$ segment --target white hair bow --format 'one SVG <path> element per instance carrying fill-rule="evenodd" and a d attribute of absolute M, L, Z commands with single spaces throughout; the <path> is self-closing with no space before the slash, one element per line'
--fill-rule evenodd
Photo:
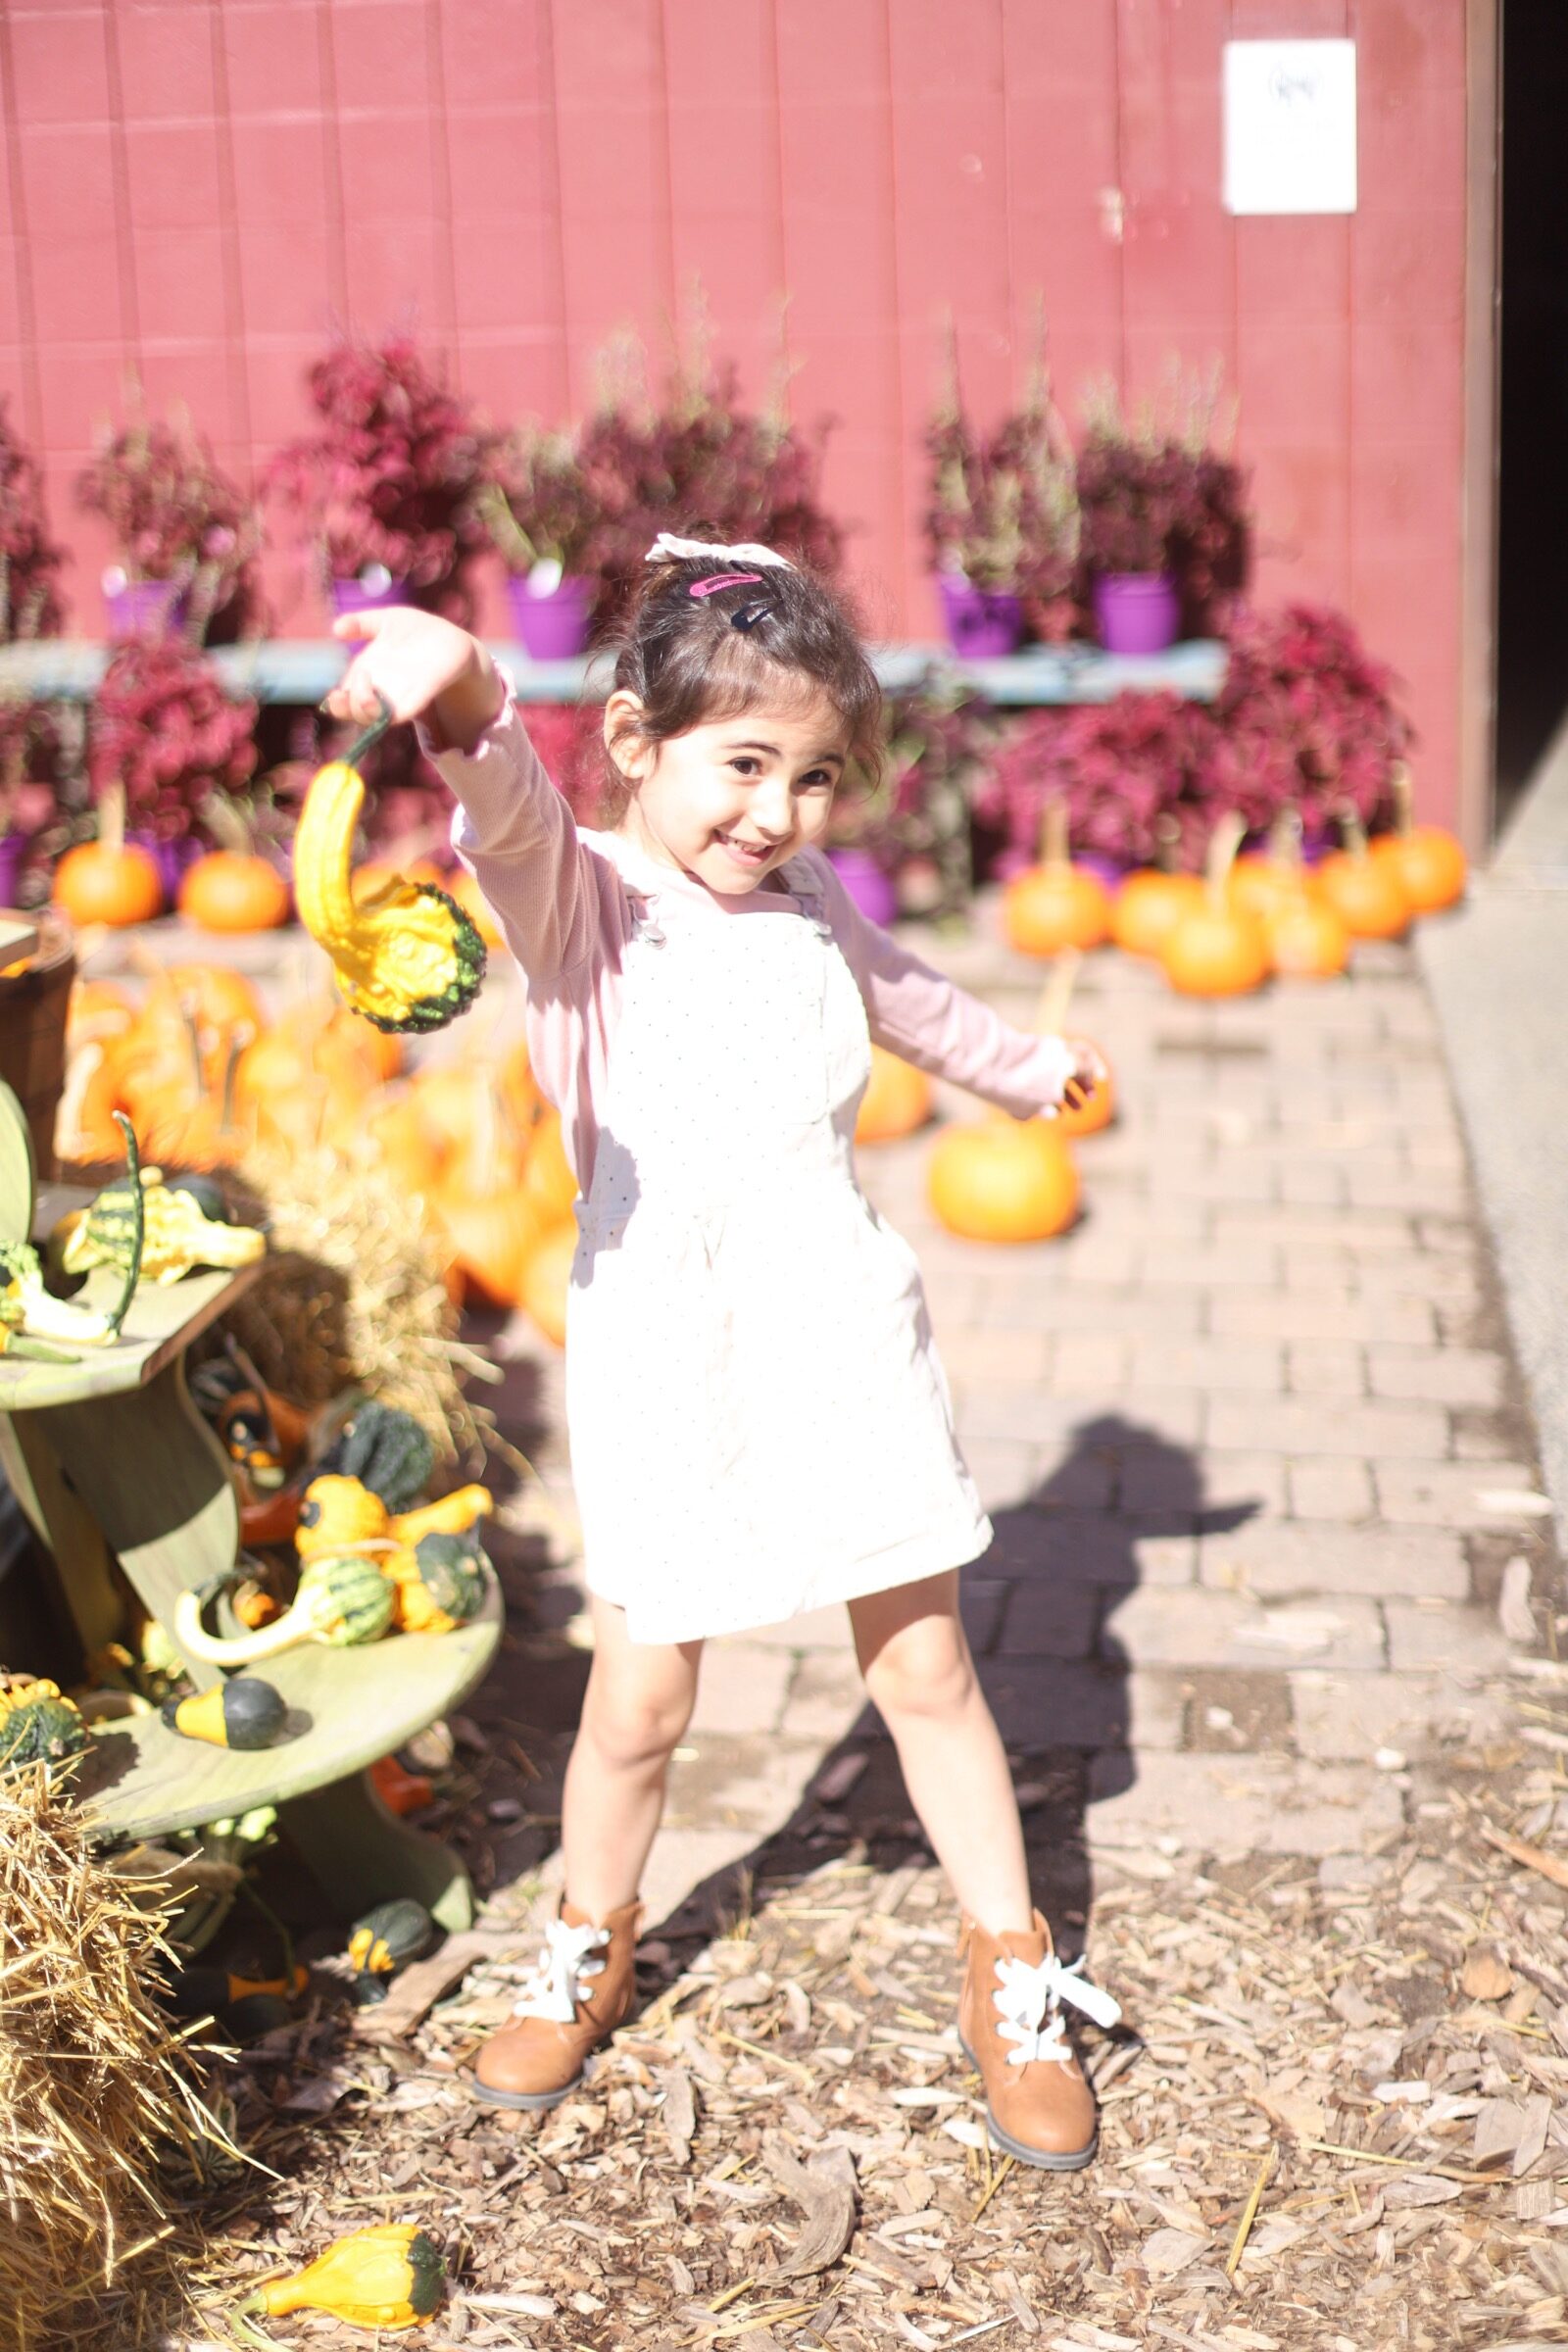
<path fill-rule="evenodd" d="M 697 560 L 745 563 L 758 565 L 793 568 L 787 560 L 770 549 L 755 543 L 725 545 L 679 538 L 662 531 L 644 557 L 645 562 Z"/>

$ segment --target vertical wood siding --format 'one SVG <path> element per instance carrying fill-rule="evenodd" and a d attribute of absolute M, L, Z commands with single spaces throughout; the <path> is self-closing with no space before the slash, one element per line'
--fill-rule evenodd
<path fill-rule="evenodd" d="M 849 524 L 856 585 L 879 634 L 930 636 L 936 623 L 922 560 L 923 433 L 951 318 L 970 404 L 992 416 L 1020 385 L 1043 312 L 1058 396 L 1070 415 L 1087 378 L 1109 371 L 1136 398 L 1181 358 L 1224 367 L 1260 510 L 1258 594 L 1343 603 L 1403 677 L 1420 728 L 1423 800 L 1441 812 L 1456 802 L 1466 125 L 1463 0 L 0 0 L 0 388 L 46 464 L 54 523 L 73 545 L 74 627 L 95 631 L 103 538 L 70 504 L 70 477 L 133 371 L 156 406 L 182 400 L 230 465 L 244 470 L 305 423 L 302 373 L 332 331 L 415 327 L 490 414 L 564 417 L 591 403 L 606 338 L 629 325 L 661 356 L 701 289 L 713 346 L 760 400 L 786 370 L 798 416 L 833 416 L 826 493 Z M 1361 210 L 1351 219 L 1231 220 L 1220 208 L 1219 53 L 1227 36 L 1349 33 L 1359 42 Z M 319 627 L 311 597 L 276 564 L 270 584 L 288 629 Z"/>

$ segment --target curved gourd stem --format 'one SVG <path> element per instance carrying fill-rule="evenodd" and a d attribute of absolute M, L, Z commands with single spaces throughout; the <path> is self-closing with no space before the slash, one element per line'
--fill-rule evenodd
<path fill-rule="evenodd" d="M 368 726 L 349 748 L 343 763 L 352 768 L 359 768 L 365 756 L 388 731 L 395 722 L 393 710 L 385 696 L 377 690 L 376 697 L 379 708 L 379 716 Z"/>
<path fill-rule="evenodd" d="M 131 1121 L 123 1111 L 117 1109 L 112 1113 L 124 1138 L 127 1157 L 126 1181 L 129 1189 L 131 1208 L 131 1247 L 124 1284 L 118 1303 L 110 1312 L 107 1336 L 112 1339 L 118 1336 L 140 1276 L 145 1240 L 145 1200 L 141 1179 L 138 1145 Z"/>

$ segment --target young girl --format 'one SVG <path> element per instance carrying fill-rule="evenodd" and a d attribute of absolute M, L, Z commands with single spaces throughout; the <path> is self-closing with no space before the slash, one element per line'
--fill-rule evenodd
<path fill-rule="evenodd" d="M 660 536 L 621 645 L 604 721 L 616 810 L 610 831 L 582 833 L 537 761 L 505 682 L 480 644 L 444 620 L 407 610 L 361 613 L 336 625 L 364 644 L 326 707 L 342 718 L 423 717 L 428 747 L 461 805 L 453 831 L 525 975 L 534 1075 L 561 1110 L 582 1189 L 568 1313 L 566 1414 L 596 1644 L 564 1792 L 565 1896 L 515 2016 L 477 2060 L 478 2095 L 515 2108 L 551 2107 L 581 2082 L 586 2056 L 630 2011 L 641 1872 L 661 1816 L 668 1762 L 690 1720 L 704 1640 L 845 1600 L 866 1688 L 895 1740 L 910 1798 L 970 1923 L 958 2032 L 983 2080 L 995 2139 L 1024 2164 L 1076 2170 L 1095 2153 L 1095 2103 L 1063 2034 L 1063 1998 L 1108 2024 L 1116 2006 L 1059 1963 L 1032 1899 L 1010 1773 L 959 1625 L 957 1569 L 986 1551 L 992 1531 L 957 1447 L 913 1254 L 858 1189 L 852 1141 L 871 1040 L 1026 1118 L 1104 1079 L 1092 1049 L 1014 1030 L 859 916 L 822 852 L 836 787 L 853 760 L 876 761 L 880 694 L 865 653 L 833 594 L 770 550 Z"/>

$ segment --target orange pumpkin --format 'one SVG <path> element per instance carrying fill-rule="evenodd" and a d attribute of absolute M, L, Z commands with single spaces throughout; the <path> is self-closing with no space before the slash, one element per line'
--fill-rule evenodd
<path fill-rule="evenodd" d="M 519 1042 L 499 1057 L 495 1070 L 497 1087 L 504 1108 L 519 1131 L 527 1131 L 541 1114 L 542 1104 L 538 1089 L 533 1077 L 526 1043 Z"/>
<path fill-rule="evenodd" d="M 177 896 L 178 912 L 200 928 L 217 933 L 248 933 L 275 928 L 289 921 L 292 900 L 287 880 L 263 857 L 238 851 L 217 850 L 196 861 L 182 877 Z"/>
<path fill-rule="evenodd" d="M 577 1180 L 566 1153 L 559 1111 L 547 1107 L 534 1125 L 523 1179 L 523 1192 L 547 1223 L 554 1223 L 571 1214 L 578 1195 Z"/>
<path fill-rule="evenodd" d="M 898 1139 L 916 1130 L 930 1118 L 932 1106 L 931 1087 L 925 1074 L 876 1044 L 871 1045 L 871 1074 L 858 1110 L 854 1138 L 858 1145 Z"/>
<path fill-rule="evenodd" d="M 1371 857 L 1357 812 L 1348 803 L 1338 812 L 1347 847 L 1324 860 L 1317 869 L 1318 888 L 1329 904 L 1338 911 L 1353 938 L 1397 939 L 1407 930 L 1413 908 L 1402 880 L 1391 862 Z"/>
<path fill-rule="evenodd" d="M 51 899 L 78 927 L 98 924 L 121 928 L 153 919 L 163 911 L 163 887 L 156 863 L 146 852 L 128 843 L 116 849 L 104 841 L 82 843 L 65 853 L 56 866 Z"/>
<path fill-rule="evenodd" d="M 1001 1112 L 984 1121 L 948 1127 L 937 1139 L 928 1168 L 928 1197 L 934 1212 L 946 1229 L 964 1238 L 1000 1243 L 1026 1243 L 1050 1238 L 1067 1229 L 1077 1213 L 1080 1187 L 1073 1156 L 1055 1122 L 1040 1119 L 1018 1122 Z"/>
<path fill-rule="evenodd" d="M 229 967 L 209 962 L 169 966 L 165 976 L 172 989 L 192 1008 L 199 1025 L 226 1034 L 239 1026 L 248 1025 L 256 1036 L 267 1026 L 260 1001 L 249 981 Z"/>
<path fill-rule="evenodd" d="M 1098 877 L 1069 861 L 1066 805 L 1057 798 L 1048 804 L 1043 821 L 1040 863 L 1016 876 L 1005 888 L 1003 901 L 1003 929 L 1009 944 L 1023 954 L 1051 957 L 1065 947 L 1092 948 L 1105 940 L 1110 930 L 1110 899 Z"/>
<path fill-rule="evenodd" d="M 402 1094 L 381 1102 L 368 1113 L 368 1130 L 388 1167 L 412 1193 L 426 1194 L 438 1184 L 448 1155 L 434 1143 L 410 1095 Z"/>
<path fill-rule="evenodd" d="M 1347 970 L 1350 955 L 1350 935 L 1337 909 L 1319 895 L 1304 890 L 1295 898 L 1282 902 L 1263 919 L 1269 950 L 1275 971 L 1283 977 L 1321 978 L 1339 976 Z"/>
<path fill-rule="evenodd" d="M 1465 892 L 1468 870 L 1464 850 L 1454 835 L 1440 826 L 1415 824 L 1412 789 L 1408 768 L 1400 762 L 1391 780 L 1396 814 L 1395 831 L 1370 843 L 1370 854 L 1392 869 L 1403 887 L 1411 908 L 1417 915 L 1441 910 L 1458 902 Z"/>
<path fill-rule="evenodd" d="M 1231 906 L 1257 918 L 1266 928 L 1275 912 L 1299 901 L 1303 895 L 1316 895 L 1315 883 L 1300 859 L 1300 818 L 1295 808 L 1283 810 L 1272 828 L 1268 850 L 1236 858 L 1227 880 L 1227 896 Z"/>
<path fill-rule="evenodd" d="M 1126 953 L 1144 956 L 1157 956 L 1174 924 L 1202 902 L 1203 885 L 1197 876 L 1149 868 L 1130 873 L 1116 892 L 1111 907 L 1111 937 Z"/>
<path fill-rule="evenodd" d="M 437 1229 L 446 1239 L 468 1299 L 512 1307 L 522 1294 L 526 1270 L 545 1226 L 536 1207 L 512 1184 L 483 1193 L 451 1183 L 441 1188 L 432 1210 Z"/>
<path fill-rule="evenodd" d="M 1266 933 L 1257 918 L 1231 905 L 1228 893 L 1229 873 L 1246 825 L 1233 813 L 1220 819 L 1210 841 L 1203 903 L 1182 917 L 1168 935 L 1159 958 L 1170 985 L 1180 993 L 1208 998 L 1221 998 L 1250 993 L 1266 981 L 1271 967 Z"/>
<path fill-rule="evenodd" d="M 575 1223 L 561 1222 L 547 1229 L 531 1252 L 523 1276 L 522 1302 L 541 1331 L 558 1347 L 565 1346 L 567 1305 L 571 1269 L 579 1237 Z"/>
<path fill-rule="evenodd" d="M 123 1107 L 111 1050 L 115 1041 L 90 1039 L 69 1055 L 64 1088 L 56 1117 L 54 1148 L 61 1161 L 77 1165 L 123 1160 L 123 1136 L 114 1120 L 114 1111 Z"/>

